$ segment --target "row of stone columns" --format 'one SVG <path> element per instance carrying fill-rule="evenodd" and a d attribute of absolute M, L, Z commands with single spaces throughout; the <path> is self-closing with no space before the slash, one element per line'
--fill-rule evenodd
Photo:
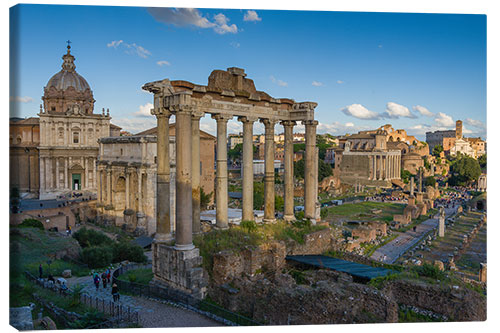
<path fill-rule="evenodd" d="M 152 112 L 157 118 L 158 123 L 157 158 L 158 169 L 157 188 L 157 226 L 156 241 L 167 241 L 172 239 L 169 215 L 169 187 L 170 178 L 168 121 L 171 114 L 176 115 L 176 203 L 175 248 L 181 250 L 193 249 L 192 234 L 200 232 L 200 189 L 199 123 L 203 113 L 194 111 L 186 105 L 173 107 L 168 111 L 163 108 L 155 108 Z M 234 116 L 222 114 L 212 114 L 217 123 L 216 196 L 216 227 L 220 229 L 228 229 L 228 182 L 227 159 L 227 123 Z M 257 118 L 246 116 L 237 118 L 243 123 L 243 154 L 242 175 L 243 181 L 242 220 L 254 220 L 253 207 L 253 125 Z M 265 199 L 264 222 L 271 222 L 275 220 L 274 157 L 274 127 L 277 121 L 269 119 L 259 119 L 265 125 L 265 156 L 264 195 Z M 306 201 L 305 217 L 315 219 L 317 177 L 316 146 L 316 131 L 317 121 L 304 122 L 306 129 Z M 285 219 L 290 220 L 294 219 L 293 184 L 293 131 L 294 121 L 282 121 L 285 131 Z"/>
<path fill-rule="evenodd" d="M 143 212 L 142 202 L 143 204 L 142 178 L 143 172 L 141 168 L 132 167 L 125 170 L 125 209 L 130 209 L 132 205 L 130 198 L 133 191 L 131 188 L 130 182 L 134 169 L 137 176 L 137 188 L 138 208 L 138 212 Z M 97 194 L 97 198 L 99 202 L 103 202 L 107 205 L 113 205 L 112 187 L 114 183 L 113 180 L 113 171 L 111 166 L 107 168 L 103 167 L 99 171 L 99 182 L 101 185 Z M 106 191 L 105 193 L 103 187 L 104 181 L 106 184 Z"/>
<path fill-rule="evenodd" d="M 377 155 L 377 154 L 369 157 L 370 159 L 370 180 L 384 180 L 400 178 L 401 166 L 400 159 L 398 155 L 389 155 L 383 154 Z"/>
<path fill-rule="evenodd" d="M 71 179 L 69 172 L 69 168 L 72 163 L 72 157 L 40 157 L 40 186 L 41 190 L 52 189 L 60 189 L 73 190 Z M 97 187 L 96 159 L 86 157 L 75 158 L 80 161 L 84 170 L 84 176 L 80 185 L 82 190 L 90 187 L 95 188 Z M 92 183 L 89 182 L 89 173 L 90 165 L 93 165 L 92 172 Z M 64 171 L 64 179 L 62 183 L 60 181 L 60 175 L 61 167 Z M 53 160 L 55 160 L 55 174 L 52 166 L 53 164 Z M 63 166 L 60 162 L 60 159 L 64 159 Z"/>

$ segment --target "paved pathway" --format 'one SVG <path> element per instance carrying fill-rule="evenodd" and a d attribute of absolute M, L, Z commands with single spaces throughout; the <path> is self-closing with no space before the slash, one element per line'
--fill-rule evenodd
<path fill-rule="evenodd" d="M 438 227 L 438 219 L 434 218 L 431 218 L 418 225 L 415 232 L 411 230 L 401 234 L 390 242 L 379 248 L 372 254 L 371 258 L 387 264 L 392 264 L 403 254 L 417 244 L 429 231 Z M 452 215 L 456 210 L 456 208 L 445 209 L 446 216 Z"/>
<path fill-rule="evenodd" d="M 197 313 L 183 308 L 161 303 L 157 301 L 150 300 L 142 297 L 125 295 L 121 294 L 119 303 L 128 306 L 132 309 L 139 311 L 140 325 L 145 328 L 172 327 L 196 327 L 221 326 L 223 325 Z M 84 287 L 82 291 L 92 296 L 107 300 L 112 300 L 111 291 L 111 286 L 108 284 L 107 288 L 103 288 L 101 282 L 97 291 L 90 276 L 84 277 L 76 277 L 67 279 L 67 283 L 70 288 L 78 284 Z"/>

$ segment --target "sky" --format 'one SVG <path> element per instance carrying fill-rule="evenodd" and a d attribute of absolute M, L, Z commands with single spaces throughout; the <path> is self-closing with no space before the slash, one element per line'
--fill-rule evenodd
<path fill-rule="evenodd" d="M 133 133 L 156 126 L 156 120 L 149 112 L 153 98 L 151 94 L 140 90 L 144 83 L 161 79 L 182 80 L 205 85 L 212 70 L 233 67 L 244 68 L 248 78 L 253 79 L 257 89 L 264 91 L 276 98 L 291 98 L 298 102 L 317 101 L 316 118 L 319 122 L 318 132 L 339 135 L 377 128 L 388 123 L 424 140 L 426 131 L 453 129 L 457 120 L 464 120 L 464 135 L 486 137 L 486 15 L 458 14 L 419 14 L 313 11 L 242 10 L 46 5 L 18 5 L 11 9 L 11 67 L 10 116 L 37 116 L 44 87 L 50 78 L 61 69 L 62 56 L 66 51 L 66 40 L 70 40 L 77 70 L 90 84 L 96 101 L 94 112 L 99 114 L 102 108 L 109 108 L 113 123 Z M 201 122 L 201 129 L 215 135 L 215 121 L 206 116 Z M 243 129 L 235 119 L 228 124 L 228 133 L 237 133 Z M 263 132 L 263 125 L 255 124 L 255 133 Z M 275 131 L 282 132 L 279 124 Z"/>

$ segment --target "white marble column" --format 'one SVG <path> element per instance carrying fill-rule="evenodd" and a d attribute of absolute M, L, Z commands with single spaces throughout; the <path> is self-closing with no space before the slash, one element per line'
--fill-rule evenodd
<path fill-rule="evenodd" d="M 138 199 L 138 212 L 143 212 L 143 202 L 142 204 L 143 196 L 142 175 L 142 173 L 141 169 L 138 169 L 137 171 L 138 183 L 138 193 L 137 191 Z"/>
<path fill-rule="evenodd" d="M 46 185 L 45 182 L 45 157 L 40 157 L 40 188 L 42 191 L 45 190 Z"/>
<path fill-rule="evenodd" d="M 112 205 L 112 195 L 111 188 L 112 180 L 111 182 L 112 172 L 111 170 L 108 166 L 107 175 L 107 183 L 106 204 L 108 205 Z"/>
<path fill-rule="evenodd" d="M 88 162 L 88 158 L 86 157 L 84 157 L 84 161 L 85 175 L 85 189 L 88 189 L 89 185 L 87 184 L 89 184 L 88 180 L 89 176 L 88 178 L 89 173 Z"/>
<path fill-rule="evenodd" d="M 125 172 L 125 209 L 130 209 L 130 173 L 128 169 L 126 169 Z"/>
<path fill-rule="evenodd" d="M 93 167 L 93 179 L 92 188 L 97 189 L 97 161 L 95 158 L 91 160 L 94 162 L 92 163 Z"/>

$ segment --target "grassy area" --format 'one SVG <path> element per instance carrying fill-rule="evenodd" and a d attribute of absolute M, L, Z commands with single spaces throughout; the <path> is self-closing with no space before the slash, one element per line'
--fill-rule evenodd
<path fill-rule="evenodd" d="M 351 204 L 345 204 L 328 208 L 328 218 L 340 218 L 361 221 L 381 221 L 388 222 L 392 221 L 394 215 L 403 213 L 405 205 L 397 203 L 383 202 L 375 202 L 368 201 L 364 202 Z M 375 210 L 380 210 L 383 212 L 376 214 L 371 211 Z"/>
<path fill-rule="evenodd" d="M 50 273 L 56 276 L 61 275 L 62 271 L 67 269 L 71 269 L 74 276 L 84 276 L 89 274 L 90 270 L 75 263 L 54 258 L 54 253 L 73 247 L 79 247 L 76 241 L 72 238 L 52 232 L 44 231 L 34 228 L 10 228 L 10 259 L 11 276 L 20 274 L 26 269 L 36 276 L 38 276 L 38 267 L 41 263 L 45 274 L 49 274 L 49 266 L 46 261 L 51 260 Z"/>
<path fill-rule="evenodd" d="M 409 309 L 399 309 L 398 320 L 399 323 L 405 323 L 424 322 L 439 322 L 443 320 L 441 320 L 415 312 Z"/>
<path fill-rule="evenodd" d="M 153 273 L 151 268 L 142 268 L 144 269 L 139 269 L 127 271 L 126 273 L 119 276 L 118 279 L 123 281 L 146 285 L 150 284 L 149 283 L 153 278 Z"/>

